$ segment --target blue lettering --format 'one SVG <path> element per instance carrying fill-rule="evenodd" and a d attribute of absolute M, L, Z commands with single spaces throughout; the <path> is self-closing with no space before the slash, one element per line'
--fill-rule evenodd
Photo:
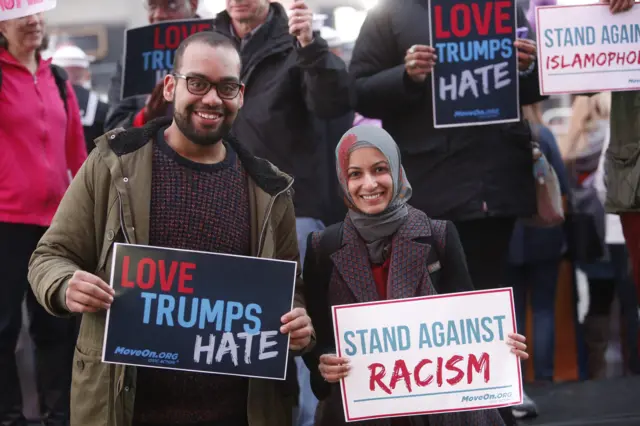
<path fill-rule="evenodd" d="M 225 325 L 224 332 L 231 332 L 232 328 L 232 322 L 243 317 L 244 309 L 242 304 L 237 302 L 231 302 L 227 302 L 225 320 Z"/>
<path fill-rule="evenodd" d="M 371 331 L 370 348 L 369 347 L 370 353 L 383 353 L 381 342 L 378 334 L 378 330 L 376 329 L 372 329 Z"/>
<path fill-rule="evenodd" d="M 213 307 L 211 305 L 209 299 L 203 299 L 200 304 L 199 329 L 205 329 L 208 323 L 215 323 L 216 331 L 221 331 L 224 312 L 224 302 L 220 300 L 216 301 Z"/>
<path fill-rule="evenodd" d="M 454 320 L 449 320 L 448 322 L 447 339 L 447 346 L 449 346 L 454 342 L 459 345 L 460 341 L 458 336 L 456 324 Z"/>
<path fill-rule="evenodd" d="M 444 325 L 440 322 L 434 322 L 432 325 L 432 334 L 434 337 L 434 344 L 436 347 L 440 347 L 444 346 L 445 341 L 444 332 Z M 437 331 L 436 329 L 437 328 L 441 331 Z"/>
<path fill-rule="evenodd" d="M 143 55 L 144 71 L 148 71 L 150 69 L 151 63 L 150 65 L 151 59 L 151 54 L 154 52 L 143 52 Z"/>
<path fill-rule="evenodd" d="M 254 312 L 257 314 L 261 314 L 262 310 L 260 305 L 253 303 L 248 304 L 245 310 L 245 316 L 248 321 L 253 322 L 253 327 L 251 327 L 247 324 L 244 325 L 244 330 L 247 334 L 252 335 L 258 334 L 261 329 L 261 320 L 256 316 L 252 313 Z"/>
<path fill-rule="evenodd" d="M 160 326 L 163 325 L 163 317 L 165 317 L 167 325 L 173 327 L 174 325 L 172 317 L 172 313 L 175 307 L 175 299 L 173 296 L 164 294 L 165 295 L 159 295 L 158 302 L 158 309 L 156 319 L 156 325 Z"/>
<path fill-rule="evenodd" d="M 367 354 L 366 347 L 366 343 L 365 336 L 367 332 L 366 328 L 361 330 L 356 330 L 356 332 L 359 336 L 360 335 L 361 342 L 362 354 L 365 355 Z"/>
<path fill-rule="evenodd" d="M 474 319 L 466 319 L 466 325 L 467 333 L 469 337 L 469 343 L 473 343 L 472 336 L 475 340 L 475 343 L 481 343 L 480 332 L 480 328 L 479 317 Z"/>
<path fill-rule="evenodd" d="M 145 299 L 144 308 L 143 323 L 145 324 L 149 324 L 151 309 L 152 301 L 156 299 L 158 294 L 146 292 L 142 292 L 141 295 L 142 298 Z"/>
<path fill-rule="evenodd" d="M 489 342 L 493 341 L 494 337 L 493 331 L 491 330 L 490 326 L 493 320 L 489 317 L 483 317 L 481 321 L 481 325 L 485 332 L 487 333 L 482 337 L 485 342 Z"/>
<path fill-rule="evenodd" d="M 154 70 L 161 69 L 165 68 L 164 67 L 163 62 L 164 56 L 164 52 L 162 51 L 153 51 L 152 54 L 152 61 L 153 65 L 152 66 Z"/>
<path fill-rule="evenodd" d="M 425 345 L 432 349 L 432 344 L 428 330 L 427 324 L 423 323 L 420 326 L 420 337 L 419 348 L 422 349 Z"/>
<path fill-rule="evenodd" d="M 181 296 L 179 300 L 179 305 L 178 322 L 180 326 L 186 328 L 190 328 L 194 326 L 196 322 L 197 318 L 199 299 L 197 298 L 192 298 L 191 309 L 191 317 L 187 322 L 185 319 L 185 305 L 187 304 L 187 300 L 185 296 Z"/>
<path fill-rule="evenodd" d="M 494 316 L 493 319 L 497 321 L 498 321 L 498 326 L 499 338 L 500 340 L 504 340 L 504 336 L 503 331 L 502 321 L 505 320 L 505 315 L 502 315 L 498 316 Z"/>
<path fill-rule="evenodd" d="M 397 351 L 397 343 L 395 329 L 393 328 L 383 327 L 383 337 L 385 349 L 385 352 L 389 352 L 391 346 L 391 351 Z"/>
<path fill-rule="evenodd" d="M 506 38 L 501 40 L 501 56 L 505 59 L 506 59 L 510 58 L 513 54 L 513 49 L 512 40 Z"/>
<path fill-rule="evenodd" d="M 353 331 L 346 331 L 343 336 L 345 341 L 345 342 L 349 347 L 345 349 L 345 354 L 348 356 L 353 356 L 357 353 L 357 349 L 355 344 L 350 340 L 355 337 L 355 335 Z"/>
<path fill-rule="evenodd" d="M 551 29 L 547 29 L 544 31 L 545 47 L 553 47 L 553 30 Z"/>
<path fill-rule="evenodd" d="M 406 326 L 398 326 L 397 329 L 399 345 L 399 350 L 403 351 L 408 350 L 409 350 L 411 346 L 410 337 L 410 331 L 408 327 Z"/>

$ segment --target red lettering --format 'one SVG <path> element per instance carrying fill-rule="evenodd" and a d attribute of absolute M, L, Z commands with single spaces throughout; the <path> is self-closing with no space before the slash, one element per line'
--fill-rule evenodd
<path fill-rule="evenodd" d="M 513 7 L 511 1 L 496 1 L 495 4 L 495 26 L 497 34 L 510 34 L 513 32 L 513 28 L 507 24 L 505 27 L 505 22 L 509 20 L 510 12 L 505 12 L 504 9 L 510 9 L 513 14 Z"/>
<path fill-rule="evenodd" d="M 167 292 L 171 290 L 174 279 L 177 272 L 178 265 L 177 262 L 173 261 L 167 274 L 166 267 L 164 259 L 159 261 L 159 266 L 160 282 L 162 291 Z"/>
<path fill-rule="evenodd" d="M 134 282 L 130 281 L 128 277 L 129 274 L 130 256 L 124 256 L 123 261 L 122 269 L 121 286 L 127 288 L 134 288 L 135 285 Z"/>
<path fill-rule="evenodd" d="M 467 372 L 467 383 L 471 385 L 473 378 L 473 370 L 475 369 L 476 372 L 480 373 L 481 370 L 484 370 L 484 382 L 487 383 L 490 378 L 490 358 L 488 353 L 482 353 L 479 362 L 475 355 L 471 354 L 470 353 L 469 358 Z"/>
<path fill-rule="evenodd" d="M 391 394 L 391 390 L 384 384 L 382 380 L 386 374 L 386 370 L 383 364 L 378 363 L 374 363 L 368 366 L 370 373 L 370 391 L 374 392 L 376 383 L 382 390 L 388 394 Z"/>
<path fill-rule="evenodd" d="M 192 275 L 188 273 L 188 269 L 196 269 L 196 264 L 193 263 L 181 262 L 180 265 L 179 284 L 178 289 L 179 293 L 186 294 L 193 294 L 193 288 L 186 287 L 184 282 L 192 280 Z"/>
<path fill-rule="evenodd" d="M 162 43 L 160 39 L 160 28 L 158 27 L 156 27 L 154 33 L 154 49 L 165 49 L 165 47 Z"/>
<path fill-rule="evenodd" d="M 207 23 L 200 23 L 198 26 L 198 32 L 209 30 L 211 30 L 211 25 Z"/>
<path fill-rule="evenodd" d="M 438 356 L 437 361 L 436 379 L 438 387 L 441 387 L 443 384 L 443 358 Z"/>
<path fill-rule="evenodd" d="M 482 16 L 480 16 L 480 6 L 476 3 L 471 3 L 471 8 L 477 29 L 479 35 L 488 35 L 490 27 L 491 20 L 491 16 L 493 4 L 492 2 L 485 3 L 484 11 Z"/>
<path fill-rule="evenodd" d="M 176 25 L 171 25 L 166 28 L 165 37 L 166 47 L 169 49 L 176 49 L 179 45 L 181 41 L 180 28 Z"/>
<path fill-rule="evenodd" d="M 471 29 L 471 18 L 468 6 L 465 4 L 459 3 L 454 5 L 451 9 L 451 30 L 455 36 L 460 37 L 466 37 L 470 33 Z M 462 12 L 462 28 L 460 27 L 459 16 L 459 12 Z"/>
<path fill-rule="evenodd" d="M 420 376 L 420 370 L 425 366 L 432 363 L 432 361 L 428 359 L 424 359 L 418 363 L 414 370 L 414 378 L 416 382 L 417 386 L 422 387 L 428 386 L 433 380 L 433 375 L 428 375 L 426 379 L 421 381 Z"/>
<path fill-rule="evenodd" d="M 435 28 L 436 38 L 441 39 L 447 38 L 451 37 L 451 33 L 448 31 L 443 29 L 442 25 L 444 21 L 442 15 L 442 6 L 435 6 L 434 9 L 435 17 L 434 22 L 435 20 Z"/>
<path fill-rule="evenodd" d="M 456 376 L 451 378 L 447 379 L 447 383 L 452 386 L 457 384 L 462 380 L 464 376 L 464 372 L 459 368 L 454 365 L 464 359 L 461 355 L 455 355 L 447 361 L 445 366 L 449 371 L 453 371 L 457 372 Z"/>
<path fill-rule="evenodd" d="M 390 385 L 392 389 L 395 389 L 398 381 L 403 380 L 405 381 L 405 385 L 408 391 L 412 393 L 411 384 L 411 373 L 407 370 L 406 364 L 404 360 L 397 360 L 394 367 L 394 371 L 392 376 Z"/>
<path fill-rule="evenodd" d="M 136 281 L 138 285 L 141 289 L 147 290 L 152 288 L 155 283 L 156 269 L 156 265 L 152 258 L 144 258 L 138 263 L 137 270 L 137 274 Z M 146 265 L 150 266 L 149 267 L 148 279 L 145 282 L 144 277 L 144 270 Z"/>

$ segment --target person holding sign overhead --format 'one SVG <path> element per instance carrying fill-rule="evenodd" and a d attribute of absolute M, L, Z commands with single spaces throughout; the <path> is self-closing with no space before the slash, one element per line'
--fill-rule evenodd
<path fill-rule="evenodd" d="M 357 102 L 356 111 L 365 116 L 379 119 L 401 149 L 408 178 L 414 183 L 413 204 L 430 217 L 454 221 L 459 232 L 474 287 L 480 289 L 507 287 L 507 254 L 512 231 L 518 217 L 532 217 L 536 211 L 535 182 L 533 172 L 532 136 L 528 124 L 518 119 L 520 106 L 540 101 L 535 44 L 524 38 L 517 38 L 518 29 L 529 28 L 524 11 L 512 1 L 452 2 L 417 0 L 398 1 L 382 0 L 366 17 L 353 51 L 349 70 L 356 81 Z M 436 110 L 450 112 L 448 126 L 436 127 Z M 433 79 L 433 72 L 442 67 L 452 74 Z M 508 98 L 512 100 L 500 108 L 482 106 L 503 103 Z M 440 8 L 442 20 L 435 19 L 436 6 Z M 431 46 L 432 32 L 441 41 Z M 511 111 L 511 118 L 503 120 L 501 113 Z M 442 101 L 442 94 L 457 98 Z"/>
<path fill-rule="evenodd" d="M 71 402 L 71 426 L 113 425 L 117 426 L 178 425 L 251 426 L 291 426 L 296 395 L 294 377 L 276 381 L 239 376 L 206 374 L 102 363 L 101 355 L 104 339 L 106 314 L 117 295 L 107 283 L 111 281 L 115 242 L 293 261 L 299 261 L 291 188 L 294 180 L 267 162 L 248 153 L 241 143 L 228 135 L 244 99 L 244 86 L 240 81 L 240 57 L 229 39 L 212 32 L 199 32 L 185 39 L 177 50 L 172 72 L 164 79 L 164 98 L 174 106 L 173 119 L 158 119 L 141 128 L 111 131 L 97 139 L 96 146 L 66 194 L 51 226 L 38 245 L 30 264 L 29 279 L 38 300 L 50 313 L 59 316 L 82 314 L 82 321 L 75 353 Z M 309 349 L 314 343 L 313 329 L 305 310 L 300 273 L 298 269 L 293 311 L 282 313 L 280 333 L 289 335 L 291 356 Z M 175 280 L 164 273 L 160 279 Z M 179 276 L 190 273 L 180 268 Z"/>
<path fill-rule="evenodd" d="M 351 129 L 343 136 L 336 149 L 336 163 L 337 173 L 349 211 L 344 221 L 309 236 L 308 249 L 304 262 L 305 292 L 309 312 L 316 329 L 317 343 L 313 350 L 303 357 L 313 373 L 312 386 L 320 402 L 316 419 L 316 426 L 333 426 L 345 424 L 339 388 L 333 385 L 349 373 L 349 360 L 336 356 L 332 321 L 329 314 L 331 306 L 391 299 L 400 299 L 473 290 L 461 244 L 454 224 L 449 221 L 432 220 L 424 213 L 408 204 L 413 192 L 402 166 L 399 148 L 389 134 L 381 128 L 372 126 L 359 126 Z M 449 425 L 474 426 L 502 424 L 500 416 L 496 410 L 431 415 L 421 419 L 431 426 Z M 527 359 L 525 336 L 510 333 L 508 343 L 515 355 Z M 404 425 L 414 424 L 406 418 L 399 418 L 379 425 Z"/>

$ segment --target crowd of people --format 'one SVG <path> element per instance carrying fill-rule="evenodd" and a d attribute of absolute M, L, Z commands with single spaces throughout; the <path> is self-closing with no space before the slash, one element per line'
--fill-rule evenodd
<path fill-rule="evenodd" d="M 26 425 L 15 353 L 25 297 L 36 362 L 38 400 L 42 425 L 323 426 L 345 424 L 338 382 L 349 373 L 349 359 L 336 357 L 329 307 L 340 304 L 509 287 L 513 288 L 518 331 L 509 336 L 513 355 L 526 362 L 527 309 L 531 309 L 534 381 L 554 382 L 556 289 L 563 260 L 588 277 L 590 304 L 582 326 L 590 379 L 604 378 L 614 299 L 621 305 L 625 374 L 640 374 L 640 200 L 639 190 L 640 92 L 593 93 L 574 96 L 568 132 L 560 138 L 543 121 L 532 16 L 537 2 L 516 9 L 518 26 L 529 28 L 529 37 L 516 39 L 522 119 L 515 123 L 435 129 L 430 78 L 437 56 L 430 44 L 429 11 L 424 0 L 384 1 L 369 11 L 349 59 L 313 29 L 313 11 L 301 0 L 288 7 L 268 0 L 227 0 L 225 9 L 214 18 L 215 31 L 199 32 L 184 40 L 176 52 L 172 70 L 150 94 L 121 98 L 122 63 L 114 75 L 107 104 L 91 89 L 90 58 L 77 46 L 61 46 L 49 60 L 41 55 L 48 45 L 43 13 L 0 21 L 0 265 L 4 272 L 0 320 L 0 425 Z M 289 335 L 292 356 L 285 382 L 106 364 L 101 361 L 106 314 L 116 294 L 109 285 L 114 244 L 118 242 L 285 260 L 299 262 L 292 312 L 283 313 L 281 333 Z M 517 418 L 537 415 L 536 403 L 527 397 L 516 407 L 376 420 L 378 425 L 515 425 Z M 525 220 L 537 214 L 534 140 L 558 177 L 567 220 L 558 226 L 540 228 Z M 198 0 L 143 0 L 150 23 L 197 17 Z M 411 249 L 414 242 L 437 245 L 440 258 L 431 265 L 423 252 Z M 626 13 L 634 0 L 606 0 L 612 13 Z"/>

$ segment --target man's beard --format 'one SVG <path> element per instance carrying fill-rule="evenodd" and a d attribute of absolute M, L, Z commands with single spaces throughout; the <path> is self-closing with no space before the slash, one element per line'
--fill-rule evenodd
<path fill-rule="evenodd" d="M 212 130 L 198 131 L 193 123 L 192 113 L 194 112 L 194 107 L 192 106 L 187 108 L 186 114 L 183 114 L 174 109 L 174 120 L 177 126 L 186 138 L 197 145 L 206 146 L 212 145 L 220 141 L 228 135 L 231 129 L 231 125 L 226 120 L 228 117 L 226 111 L 222 108 L 214 111 L 222 115 L 222 120 L 218 129 L 214 131 Z"/>

